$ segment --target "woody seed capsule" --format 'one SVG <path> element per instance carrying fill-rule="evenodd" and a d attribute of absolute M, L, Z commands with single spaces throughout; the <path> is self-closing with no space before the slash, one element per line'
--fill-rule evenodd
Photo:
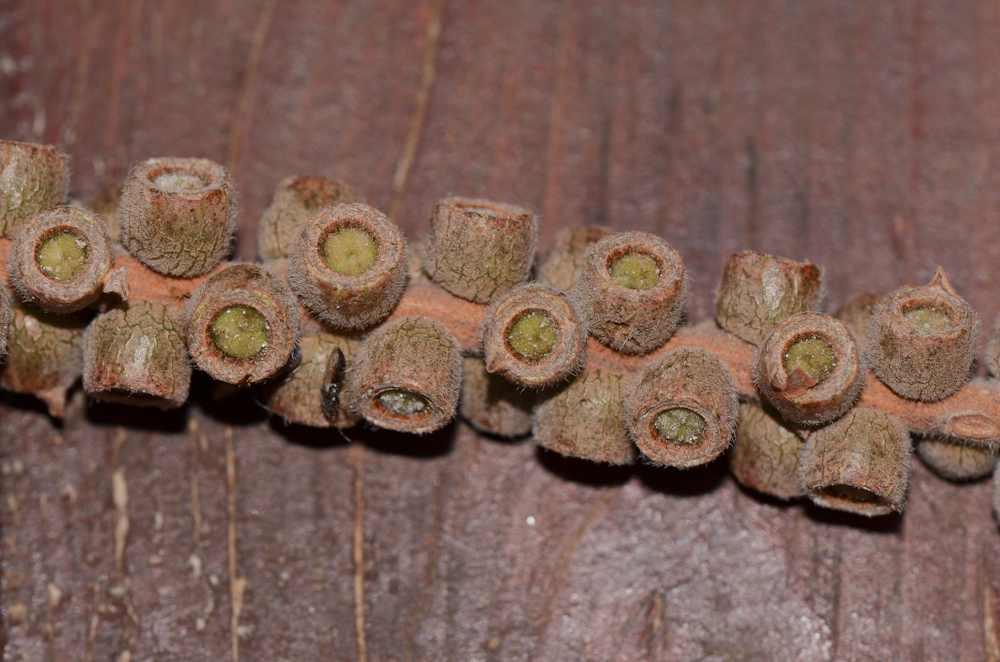
<path fill-rule="evenodd" d="M 316 427 L 329 427 L 346 428 L 355 424 L 359 419 L 349 408 L 342 397 L 338 398 L 336 412 L 332 419 L 325 414 L 323 404 L 323 390 L 326 385 L 327 368 L 332 355 L 338 349 L 345 358 L 345 369 L 351 369 L 360 343 L 355 339 L 323 331 L 302 336 L 299 344 L 301 355 L 300 363 L 285 377 L 269 385 L 263 402 L 271 413 L 283 417 L 287 422 Z"/>
<path fill-rule="evenodd" d="M 809 435 L 801 457 L 801 476 L 803 485 L 810 499 L 818 505 L 870 517 L 902 510 L 909 478 L 910 444 L 909 435 L 897 419 L 881 411 L 858 406 L 841 418 Z"/>
<path fill-rule="evenodd" d="M 391 220 L 379 211 L 358 202 L 327 207 L 303 226 L 291 249 L 288 265 L 288 279 L 305 306 L 320 319 L 338 329 L 359 330 L 368 328 L 384 320 L 394 309 L 405 288 L 408 270 L 406 248 L 399 230 Z"/>
<path fill-rule="evenodd" d="M 566 228 L 557 232 L 541 260 L 537 271 L 539 280 L 564 291 L 570 291 L 581 273 L 588 252 L 591 246 L 612 233 L 610 229 L 599 226 L 587 226 L 589 227 Z"/>
<path fill-rule="evenodd" d="M 624 232 L 607 236 L 591 247 L 572 295 L 591 334 L 600 342 L 620 352 L 632 354 L 646 353 L 662 345 L 676 330 L 683 312 L 687 293 L 687 278 L 680 256 L 672 247 L 654 235 L 638 232 Z"/>
<path fill-rule="evenodd" d="M 533 431 L 535 440 L 540 446 L 567 456 L 615 465 L 631 464 L 638 454 L 626 431 L 624 406 L 625 376 L 602 369 L 585 370 L 564 385 L 539 394 L 539 403 L 535 410 Z"/>
<path fill-rule="evenodd" d="M 802 495 L 803 491 L 799 479 L 799 458 L 803 444 L 802 439 L 777 417 L 777 413 L 754 403 L 740 404 L 739 421 L 733 446 L 728 453 L 729 466 L 736 480 L 744 486 L 781 499 L 791 499 Z"/>
<path fill-rule="evenodd" d="M 726 264 L 716 300 L 716 319 L 723 329 L 752 344 L 759 344 L 773 327 L 791 314 L 817 309 L 822 299 L 821 269 L 810 263 L 799 263 L 785 258 L 754 252 L 741 252 L 730 257 Z"/>
<path fill-rule="evenodd" d="M 802 425 L 813 426 L 828 422 L 842 415 L 853 406 L 864 384 L 864 370 L 856 339 L 844 323 L 825 314 L 808 312 L 791 315 L 774 327 L 758 348 L 753 365 L 754 380 L 762 396 L 779 411 L 786 420 Z"/>
<path fill-rule="evenodd" d="M 160 158 L 148 160 L 134 167 L 125 182 L 117 216 L 124 246 L 142 263 L 155 271 L 172 276 L 192 277 L 206 273 L 222 261 L 229 250 L 236 222 L 236 190 L 230 176 L 222 166 L 207 159 L 187 158 Z"/>
<path fill-rule="evenodd" d="M 53 146 L 5 141 L 0 141 L 0 236 L 13 237 L 16 231 L 25 220 L 47 209 L 63 204 L 67 196 L 69 180 L 68 155 Z"/>
<path fill-rule="evenodd" d="M 642 370 L 630 383 L 625 400 L 626 422 L 633 440 L 645 456 L 651 460 L 668 466 L 688 467 L 704 464 L 714 459 L 726 449 L 737 422 L 739 405 L 735 383 L 727 368 L 713 354 L 701 349 L 680 348 L 668 352 Z"/>
<path fill-rule="evenodd" d="M 857 339 L 859 348 L 864 352 L 867 344 L 868 329 L 872 313 L 875 308 L 885 296 L 883 292 L 858 295 L 849 300 L 837 309 L 833 316 L 846 324 L 853 332 Z"/>
<path fill-rule="evenodd" d="M 9 352 L 3 365 L 0 369 L 0 386 L 13 392 L 33 394 L 47 404 L 50 416 L 62 418 L 65 414 L 66 393 L 81 374 L 83 361 L 83 338 L 88 318 L 81 315 L 58 315 L 44 312 L 32 306 L 15 306 L 11 312 Z"/>
<path fill-rule="evenodd" d="M 968 381 L 978 343 L 978 319 L 973 308 L 956 293 L 943 269 L 939 267 L 932 281 L 925 287 L 904 287 L 887 296 L 874 310 L 870 324 L 867 350 L 872 369 L 882 382 L 900 396 L 916 400 L 935 401 L 948 397 Z"/>
<path fill-rule="evenodd" d="M 347 376 L 346 399 L 360 416 L 379 427 L 420 434 L 436 430 L 446 425 L 454 416 L 460 393 L 462 360 L 456 341 L 448 329 L 438 322 L 427 318 L 405 317 L 383 325 L 365 340 L 356 363 Z"/>
<path fill-rule="evenodd" d="M 459 414 L 480 432 L 506 437 L 515 437 L 527 434 L 532 428 L 532 406 L 534 399 L 533 393 L 523 391 L 507 379 L 487 372 L 484 360 L 476 356 L 465 356 L 463 360 L 462 389 L 459 404 Z"/>
<path fill-rule="evenodd" d="M 447 198 L 438 202 L 431 216 L 429 232 L 425 241 L 424 269 L 438 285 L 457 296 L 480 303 L 487 303 L 527 279 L 535 257 L 537 224 L 534 214 L 523 208 L 484 200 L 464 198 Z"/>
<path fill-rule="evenodd" d="M 938 475 L 950 481 L 973 481 L 991 475 L 998 459 L 998 450 L 993 447 L 966 444 L 937 438 L 926 438 L 916 442 L 916 452 L 925 465 Z"/>
<path fill-rule="evenodd" d="M 234 384 L 250 384 L 267 378 L 286 365 L 296 344 L 299 328 L 298 311 L 294 295 L 286 283 L 262 267 L 248 264 L 238 264 L 226 268 L 200 285 L 190 298 L 185 308 L 186 333 L 188 348 L 195 363 L 215 379 Z"/>
<path fill-rule="evenodd" d="M 155 302 L 139 301 L 124 304 L 96 317 L 87 328 L 84 343 L 83 387 L 93 399 L 139 406 L 155 406 L 165 409 L 180 407 L 186 402 L 189 393 L 191 369 L 184 339 L 182 316 L 179 310 Z"/>
<path fill-rule="evenodd" d="M 539 388 L 554 384 L 575 373 L 583 363 L 586 355 L 586 330 L 574 308 L 565 294 L 549 286 L 538 283 L 527 283 L 518 286 L 497 300 L 487 313 L 481 326 L 481 337 L 487 370 L 524 386 Z"/>
<path fill-rule="evenodd" d="M 262 259 L 269 260 L 287 257 L 293 243 L 303 224 L 325 207 L 334 204 L 354 202 L 356 198 L 354 190 L 350 185 L 337 180 L 320 177 L 299 176 L 285 179 L 277 186 L 270 203 L 261 216 L 257 234 L 259 255 Z"/>
<path fill-rule="evenodd" d="M 8 265 L 8 274 L 11 282 L 22 298 L 39 306 L 45 311 L 64 314 L 81 310 L 97 300 L 103 291 L 104 281 L 112 265 L 111 243 L 100 217 L 88 211 L 72 207 L 56 207 L 37 215 L 22 225 L 12 245 Z"/>

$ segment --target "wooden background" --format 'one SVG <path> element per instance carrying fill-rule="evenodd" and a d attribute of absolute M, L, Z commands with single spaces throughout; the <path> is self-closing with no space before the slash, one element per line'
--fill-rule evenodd
<path fill-rule="evenodd" d="M 736 0 L 724 1 L 602 0 L 223 0 L 211 4 L 189 0 L 0 0 L 0 138 L 56 143 L 73 154 L 73 194 L 84 200 L 124 177 L 133 162 L 159 155 L 206 156 L 228 165 L 241 187 L 240 257 L 254 257 L 254 225 L 276 182 L 293 173 L 346 177 L 413 236 L 421 235 L 434 200 L 448 193 L 482 196 L 529 206 L 543 215 L 543 242 L 560 227 L 592 223 L 658 232 L 680 250 L 693 276 L 690 319 L 708 316 L 723 261 L 730 252 L 754 248 L 824 265 L 830 310 L 854 293 L 926 282 L 940 263 L 989 328 L 1000 307 L 1000 5 L 994 0 Z M 357 431 L 356 440 L 268 422 L 250 396 L 228 399 L 201 380 L 192 408 L 166 415 L 74 402 L 64 425 L 51 421 L 31 398 L 5 396 L 0 410 L 4 660 L 970 660 L 999 660 L 1000 536 L 989 506 L 990 484 L 949 486 L 915 465 L 906 515 L 867 521 L 761 499 L 736 487 L 721 461 L 697 470 L 607 469 L 538 452 L 529 441 L 513 443 L 478 437 L 461 423 L 424 439 Z"/>

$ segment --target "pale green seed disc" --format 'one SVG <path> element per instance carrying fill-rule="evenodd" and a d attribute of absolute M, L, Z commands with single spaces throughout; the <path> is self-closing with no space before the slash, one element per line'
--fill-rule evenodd
<path fill-rule="evenodd" d="M 44 240 L 38 248 L 36 258 L 38 265 L 43 273 L 50 278 L 63 282 L 73 280 L 84 270 L 87 265 L 88 252 L 86 242 L 76 234 L 72 232 L 65 231 L 56 233 Z"/>
<path fill-rule="evenodd" d="M 658 415 L 654 421 L 654 426 L 661 436 L 672 442 L 682 444 L 694 444 L 701 440 L 706 428 L 706 422 L 702 416 L 687 408 L 678 407 L 665 410 Z"/>
<path fill-rule="evenodd" d="M 356 276 L 365 273 L 375 264 L 377 256 L 377 245 L 372 236 L 360 228 L 342 228 L 331 233 L 324 239 L 321 250 L 325 261 L 331 270 L 347 276 Z"/>
<path fill-rule="evenodd" d="M 531 362 L 538 362 L 550 353 L 554 348 L 558 340 L 558 331 L 556 323 L 549 314 L 541 311 L 532 311 L 519 317 L 511 326 L 507 336 L 507 342 L 512 351 L 525 360 Z"/>
<path fill-rule="evenodd" d="M 636 290 L 646 290 L 656 286 L 660 278 L 660 272 L 656 262 L 648 256 L 637 252 L 631 252 L 617 259 L 611 266 L 609 271 L 613 280 L 621 286 Z"/>
<path fill-rule="evenodd" d="M 815 337 L 805 337 L 795 342 L 787 348 L 785 355 L 785 371 L 790 374 L 799 369 L 819 383 L 826 381 L 833 372 L 836 366 L 836 357 L 832 346 L 825 340 Z"/>
<path fill-rule="evenodd" d="M 266 320 L 260 312 L 250 306 L 235 305 L 226 308 L 217 316 L 210 329 L 212 340 L 219 351 L 227 357 L 238 359 L 249 359 L 259 354 L 267 344 L 269 337 L 269 330 Z"/>

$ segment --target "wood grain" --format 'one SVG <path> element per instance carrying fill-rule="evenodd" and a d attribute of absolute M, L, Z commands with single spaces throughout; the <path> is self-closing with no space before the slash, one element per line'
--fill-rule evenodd
<path fill-rule="evenodd" d="M 991 0 L 792 1 L 523 0 L 497 4 L 464 0 L 227 0 L 210 4 L 181 0 L 11 0 L 0 4 L 0 138 L 57 143 L 73 154 L 73 193 L 83 201 L 123 178 L 131 164 L 153 155 L 204 156 L 229 165 L 242 191 L 238 255 L 253 258 L 255 224 L 276 183 L 289 174 L 331 174 L 351 181 L 370 204 L 394 211 L 403 230 L 418 237 L 435 200 L 447 194 L 489 197 L 530 207 L 544 215 L 543 241 L 561 227 L 589 223 L 658 232 L 679 249 L 693 275 L 690 319 L 709 316 L 722 263 L 730 252 L 751 248 L 814 261 L 826 268 L 830 310 L 855 293 L 927 282 L 940 263 L 989 328 L 1000 307 L 995 285 L 1000 279 L 1000 5 Z M 539 452 L 529 443 L 481 439 L 461 423 L 420 439 L 358 429 L 351 438 L 268 422 L 249 394 L 229 399 L 200 381 L 194 406 L 167 416 L 73 401 L 64 426 L 50 421 L 30 399 L 5 396 L 0 408 L 0 473 L 5 660 L 844 660 L 995 660 L 1000 541 L 987 483 L 950 486 L 916 465 L 905 515 L 870 522 L 763 499 L 736 487 L 721 461 L 697 470 L 608 469 Z"/>

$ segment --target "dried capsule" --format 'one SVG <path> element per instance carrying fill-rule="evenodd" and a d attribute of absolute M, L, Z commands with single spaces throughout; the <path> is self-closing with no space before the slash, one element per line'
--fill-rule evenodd
<path fill-rule="evenodd" d="M 873 409 L 858 406 L 836 421 L 810 434 L 802 454 L 800 474 L 804 489 L 811 500 L 818 505 L 870 517 L 902 510 L 909 478 L 910 444 L 909 435 L 897 419 L 886 413 Z"/>
<path fill-rule="evenodd" d="M 540 401 L 535 410 L 533 430 L 536 442 L 541 446 L 564 455 L 612 465 L 631 464 L 638 454 L 626 431 L 624 403 L 626 376 L 601 369 L 585 370 L 564 386 L 539 394 Z"/>
<path fill-rule="evenodd" d="M 459 406 L 459 414 L 478 431 L 504 437 L 515 437 L 524 435 L 532 430 L 532 407 L 534 400 L 534 393 L 524 392 L 505 378 L 487 372 L 484 360 L 476 356 L 464 356 L 463 363 L 462 385 Z"/>
<path fill-rule="evenodd" d="M 5 141 L 0 141 L 0 236 L 12 237 L 23 221 L 45 210 L 63 204 L 67 197 L 69 181 L 68 155 L 53 146 Z"/>
<path fill-rule="evenodd" d="M 632 354 L 644 354 L 662 345 L 675 331 L 683 314 L 687 293 L 687 278 L 680 255 L 665 242 L 654 235 L 638 232 L 624 232 L 607 236 L 592 246 L 573 290 L 573 297 L 590 332 L 598 341 L 620 352 Z"/>
<path fill-rule="evenodd" d="M 570 291 L 581 273 L 588 252 L 591 246 L 612 233 L 611 229 L 601 226 L 585 226 L 587 227 L 565 228 L 556 233 L 539 263 L 537 271 L 538 279 L 564 291 Z"/>
<path fill-rule="evenodd" d="M 804 494 L 799 479 L 799 458 L 803 444 L 802 439 L 779 418 L 776 412 L 754 403 L 740 404 L 739 419 L 733 446 L 728 453 L 729 466 L 736 480 L 744 486 L 765 494 L 782 499 L 791 499 Z"/>
<path fill-rule="evenodd" d="M 182 406 L 188 398 L 191 375 L 191 368 L 185 344 L 181 311 L 149 300 L 124 304 L 96 317 L 88 327 L 84 340 L 84 358 L 83 385 L 86 392 L 94 399 L 131 405 L 152 406 L 168 409 Z"/>
<path fill-rule="evenodd" d="M 995 377 L 1000 376 L 1000 316 L 998 316 L 994 324 L 989 341 L 987 346 L 985 360 L 990 373 Z"/>
<path fill-rule="evenodd" d="M 399 230 L 391 220 L 379 211 L 359 203 L 332 205 L 311 219 L 302 227 L 289 255 L 288 278 L 304 305 L 320 319 L 338 329 L 353 330 L 366 329 L 382 321 L 391 313 L 405 289 L 408 269 L 406 248 Z"/>
<path fill-rule="evenodd" d="M 340 181 L 321 177 L 298 176 L 285 179 L 277 186 L 270 203 L 261 216 L 257 234 L 259 255 L 262 259 L 267 260 L 287 257 L 294 242 L 302 226 L 323 208 L 332 204 L 348 203 L 357 200 L 352 186 Z"/>
<path fill-rule="evenodd" d="M 760 393 L 787 420 L 793 423 L 810 426 L 821 425 L 842 415 L 854 405 L 864 384 L 864 369 L 857 341 L 850 329 L 841 321 L 820 313 L 808 312 L 791 315 L 774 327 L 758 348 L 753 365 L 753 377 Z"/>
<path fill-rule="evenodd" d="M 521 385 L 538 388 L 553 385 L 577 372 L 585 359 L 587 332 L 576 311 L 565 294 L 547 285 L 536 283 L 526 283 L 516 287 L 496 301 L 485 316 L 481 328 L 481 338 L 487 370 Z"/>
<path fill-rule="evenodd" d="M 352 368 L 359 343 L 356 339 L 327 332 L 317 332 L 302 336 L 299 345 L 301 356 L 299 363 L 283 378 L 269 384 L 264 397 L 264 404 L 271 413 L 283 417 L 287 422 L 316 427 L 329 427 L 346 428 L 355 424 L 359 419 L 350 409 L 342 396 L 343 378 L 339 375 L 333 380 L 328 379 L 328 369 L 332 356 L 337 355 L 343 358 L 345 370 Z M 324 397 L 329 395 L 328 389 L 334 380 L 338 383 L 337 400 L 332 417 L 327 415 L 324 405 Z"/>
<path fill-rule="evenodd" d="M 863 352 L 867 342 L 868 329 L 873 309 L 885 298 L 885 293 L 869 293 L 855 296 L 837 309 L 833 316 L 843 322 L 853 331 L 859 346 Z"/>
<path fill-rule="evenodd" d="M 818 309 L 822 298 L 822 281 L 820 268 L 808 262 L 800 263 L 781 257 L 753 252 L 741 252 L 730 257 L 725 266 L 716 301 L 716 319 L 722 328 L 751 344 L 759 344 L 774 326 L 791 314 Z"/>
<path fill-rule="evenodd" d="M 487 303 L 506 292 L 526 279 L 534 261 L 537 238 L 537 222 L 534 214 L 524 208 L 477 199 L 448 198 L 438 202 L 431 216 L 429 232 L 425 240 L 424 269 L 438 285 L 457 296 L 481 303 Z"/>
<path fill-rule="evenodd" d="M 117 216 L 124 246 L 142 263 L 155 271 L 172 276 L 191 277 L 206 273 L 219 264 L 229 251 L 236 222 L 236 186 L 223 166 L 206 159 L 188 158 L 159 158 L 145 161 L 132 169 L 125 182 Z"/>
<path fill-rule="evenodd" d="M 114 242 L 121 242 L 121 229 L 118 219 L 118 209 L 120 204 L 122 189 L 121 183 L 117 183 L 101 190 L 90 202 L 90 207 L 100 218 L 104 224 L 110 239 Z"/>
<path fill-rule="evenodd" d="M 935 401 L 949 397 L 969 380 L 978 342 L 978 319 L 972 307 L 955 292 L 944 271 L 939 267 L 932 281 L 925 287 L 904 287 L 888 295 L 873 312 L 869 330 L 867 353 L 872 369 L 882 382 L 900 396 L 916 400 Z"/>
<path fill-rule="evenodd" d="M 185 308 L 185 323 L 188 348 L 195 363 L 215 379 L 234 384 L 248 384 L 260 381 L 272 375 L 286 365 L 296 345 L 299 329 L 298 310 L 294 295 L 286 282 L 258 265 L 238 264 L 226 268 L 200 285 L 191 296 Z"/>
<path fill-rule="evenodd" d="M 445 326 L 436 321 L 424 318 L 405 317 L 381 326 L 366 340 L 348 377 L 346 397 L 358 414 L 379 427 L 420 434 L 430 432 L 445 426 L 454 416 L 460 394 L 462 359 L 455 339 Z"/>
<path fill-rule="evenodd" d="M 11 282 L 23 300 L 33 303 L 49 312 L 66 314 L 80 310 L 90 305 L 102 294 L 106 277 L 112 266 L 111 244 L 104 225 L 98 216 L 89 211 L 72 207 L 57 207 L 36 215 L 22 226 L 13 243 L 9 257 L 8 274 Z"/>
<path fill-rule="evenodd" d="M 59 315 L 45 312 L 33 306 L 23 305 L 12 307 L 9 334 L 9 351 L 4 364 L 0 369 L 0 387 L 14 392 L 34 394 L 47 404 L 50 415 L 62 418 L 65 414 L 66 393 L 81 375 L 83 362 L 83 338 L 89 317 L 80 314 L 72 315 Z"/>
<path fill-rule="evenodd" d="M 739 406 L 735 384 L 729 371 L 713 354 L 701 349 L 680 348 L 668 352 L 642 370 L 629 385 L 625 401 L 626 423 L 633 440 L 643 454 L 651 460 L 667 466 L 688 467 L 704 464 L 714 459 L 726 449 L 736 426 Z"/>
<path fill-rule="evenodd" d="M 992 474 L 998 458 L 998 448 L 984 445 L 972 445 L 940 438 L 925 438 L 917 441 L 915 447 L 916 453 L 927 467 L 941 477 L 951 481 L 970 481 L 982 479 Z"/>

